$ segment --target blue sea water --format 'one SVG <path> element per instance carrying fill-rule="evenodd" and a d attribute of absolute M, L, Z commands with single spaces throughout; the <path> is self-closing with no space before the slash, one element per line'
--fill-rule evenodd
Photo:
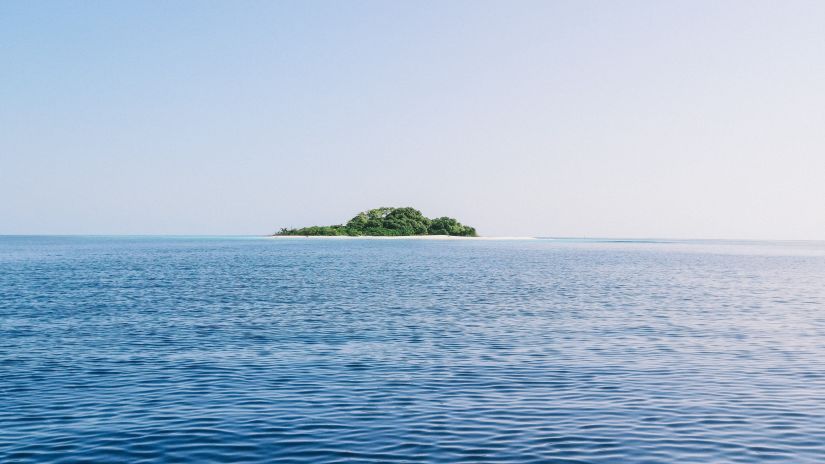
<path fill-rule="evenodd" d="M 683 242 L 578 240 L 474 241 L 98 237 L 1 237 L 0 242 L 0 463 L 148 462 L 583 462 L 592 463 L 825 462 L 825 244 L 814 242 Z"/>

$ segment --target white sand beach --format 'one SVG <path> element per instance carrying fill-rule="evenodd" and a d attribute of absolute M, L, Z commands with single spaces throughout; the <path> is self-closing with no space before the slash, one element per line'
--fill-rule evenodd
<path fill-rule="evenodd" d="M 307 236 L 285 235 L 272 235 L 268 238 L 279 239 L 329 239 L 360 240 L 536 240 L 536 237 L 520 236 L 493 236 L 487 237 L 483 236 L 479 237 L 454 236 L 444 235 L 428 235 L 406 236 Z"/>

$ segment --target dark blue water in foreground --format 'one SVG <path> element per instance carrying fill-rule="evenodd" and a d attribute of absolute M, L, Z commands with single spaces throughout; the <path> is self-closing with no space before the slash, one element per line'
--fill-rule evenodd
<path fill-rule="evenodd" d="M 377 240 L 0 237 L 0 462 L 560 462 L 825 462 L 825 244 L 732 242 L 440 241 Z"/>

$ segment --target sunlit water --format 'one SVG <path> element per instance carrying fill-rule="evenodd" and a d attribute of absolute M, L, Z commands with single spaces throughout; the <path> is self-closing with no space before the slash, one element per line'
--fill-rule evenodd
<path fill-rule="evenodd" d="M 825 462 L 825 243 L 524 241 L 409 241 L 294 239 L 0 237 L 0 462 L 581 462 Z"/>

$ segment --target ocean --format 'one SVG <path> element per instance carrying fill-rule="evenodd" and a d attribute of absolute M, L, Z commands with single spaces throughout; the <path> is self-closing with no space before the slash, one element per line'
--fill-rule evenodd
<path fill-rule="evenodd" d="M 452 462 L 621 463 L 825 462 L 825 242 L 567 240 L 363 240 L 226 237 L 20 237 L 0 237 L 0 463 Z"/>

